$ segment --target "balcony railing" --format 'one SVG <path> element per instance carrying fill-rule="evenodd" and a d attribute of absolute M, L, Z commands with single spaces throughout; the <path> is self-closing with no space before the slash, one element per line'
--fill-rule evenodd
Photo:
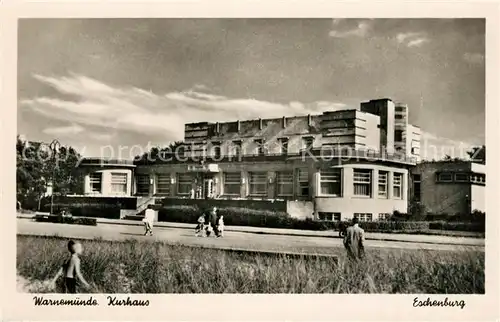
<path fill-rule="evenodd" d="M 403 154 L 393 153 L 375 151 L 350 149 L 339 149 L 335 148 L 315 148 L 308 150 L 303 150 L 293 153 L 270 153 L 260 154 L 256 153 L 236 155 L 224 155 L 217 157 L 209 155 L 193 156 L 194 157 L 184 156 L 177 159 L 173 153 L 171 156 L 165 155 L 156 158 L 152 157 L 134 161 L 134 165 L 166 164 L 195 163 L 205 163 L 246 162 L 279 161 L 303 159 L 308 160 L 314 159 L 317 161 L 327 161 L 333 158 L 352 159 L 358 159 L 378 161 L 387 161 L 404 163 L 409 164 L 416 164 L 417 159 Z"/>

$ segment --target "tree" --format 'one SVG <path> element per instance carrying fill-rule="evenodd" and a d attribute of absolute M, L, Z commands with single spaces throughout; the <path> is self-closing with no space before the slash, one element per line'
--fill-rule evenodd
<path fill-rule="evenodd" d="M 486 156 L 485 145 L 484 145 L 480 147 L 476 147 L 472 148 L 473 149 L 467 152 L 467 153 L 472 161 L 473 162 L 483 164 L 485 164 L 486 160 Z"/>
<path fill-rule="evenodd" d="M 54 172 L 54 192 L 62 195 L 66 195 L 72 193 L 78 194 L 83 192 L 83 176 L 78 171 L 78 163 L 81 157 L 77 151 L 71 147 L 62 146 L 59 150 L 57 154 L 58 161 L 50 163 Z"/>
<path fill-rule="evenodd" d="M 176 142 L 172 142 L 167 146 L 162 148 L 158 147 L 154 147 L 149 151 L 140 155 L 135 156 L 134 159 L 136 161 L 140 161 L 145 162 L 149 160 L 154 162 L 156 160 L 161 156 L 162 152 L 169 153 L 171 153 L 173 156 L 176 151 L 178 151 L 180 147 L 184 146 L 184 143 L 181 141 L 174 141 Z"/>
<path fill-rule="evenodd" d="M 16 146 L 17 157 L 16 172 L 16 178 L 17 198 L 23 208 L 28 209 L 39 209 L 41 200 L 46 193 L 49 182 L 53 182 L 53 193 L 64 195 L 71 193 L 81 193 L 83 186 L 83 177 L 79 175 L 77 167 L 80 157 L 77 151 L 71 147 L 62 146 L 56 153 L 54 158 L 48 145 L 38 142 L 23 142 L 18 136 Z"/>
<path fill-rule="evenodd" d="M 34 209 L 38 208 L 39 202 L 46 190 L 47 185 L 46 176 L 46 168 L 44 163 L 39 160 L 44 159 L 48 156 L 45 151 L 39 149 L 40 145 L 38 143 L 34 144 L 25 144 L 18 136 L 16 146 L 17 155 L 16 166 L 16 189 L 17 199 L 21 204 L 23 208 Z"/>
<path fill-rule="evenodd" d="M 457 157 L 452 158 L 451 156 L 447 154 L 447 156 L 446 154 L 442 160 L 444 161 L 451 162 L 464 161 L 464 159 Z"/>

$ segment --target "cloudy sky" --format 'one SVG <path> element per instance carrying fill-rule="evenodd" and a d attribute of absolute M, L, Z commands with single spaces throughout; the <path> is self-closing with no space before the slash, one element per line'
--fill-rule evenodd
<path fill-rule="evenodd" d="M 129 148 L 133 146 L 164 145 L 183 138 L 183 123 L 199 121 L 219 121 L 314 113 L 331 109 L 358 108 L 361 101 L 385 97 L 409 104 L 410 122 L 422 128 L 427 145 L 422 153 L 434 146 L 442 147 L 479 145 L 485 142 L 485 69 L 484 62 L 485 40 L 485 25 L 482 19 L 111 19 L 31 19 L 19 21 L 18 74 L 18 132 L 31 140 L 49 141 L 57 137 L 62 143 L 75 146 L 85 155 L 99 156 L 103 146 Z"/>

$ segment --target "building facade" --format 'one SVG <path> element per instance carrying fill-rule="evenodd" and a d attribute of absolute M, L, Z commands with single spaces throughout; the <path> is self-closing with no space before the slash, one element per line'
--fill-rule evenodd
<path fill-rule="evenodd" d="M 284 200 L 301 203 L 301 217 L 329 220 L 347 220 L 355 217 L 368 221 L 386 218 L 395 211 L 406 212 L 408 207 L 409 170 L 419 159 L 420 132 L 418 128 L 407 123 L 408 107 L 394 103 L 389 98 L 361 103 L 361 109 L 333 111 L 313 115 L 214 123 L 203 122 L 186 124 L 183 145 L 174 151 L 164 151 L 156 160 L 142 160 L 135 163 L 135 167 L 121 167 L 118 173 L 110 164 L 104 169 L 86 171 L 85 194 L 96 194 L 96 189 L 92 188 L 101 173 L 101 187 L 111 184 L 119 179 L 128 185 L 99 191 L 100 195 L 119 194 L 161 198 L 227 199 L 238 201 L 244 199 Z"/>
<path fill-rule="evenodd" d="M 410 193 L 414 201 L 422 205 L 427 212 L 435 214 L 446 214 L 450 215 L 461 214 L 468 214 L 474 211 L 486 212 L 486 197 L 485 193 L 486 177 L 486 165 L 465 161 L 439 161 L 437 162 L 424 162 L 420 163 L 411 169 L 410 178 Z"/>

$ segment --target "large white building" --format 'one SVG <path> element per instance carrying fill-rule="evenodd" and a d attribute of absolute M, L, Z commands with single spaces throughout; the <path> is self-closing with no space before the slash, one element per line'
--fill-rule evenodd
<path fill-rule="evenodd" d="M 136 196 L 160 198 L 220 199 L 234 200 L 235 205 L 241 200 L 283 200 L 287 205 L 287 210 L 292 216 L 331 220 L 346 220 L 355 216 L 362 220 L 375 220 L 385 218 L 394 211 L 406 212 L 408 207 L 408 186 L 409 170 L 420 158 L 420 129 L 408 123 L 408 106 L 396 104 L 389 99 L 381 99 L 362 103 L 359 109 L 326 112 L 318 115 L 286 116 L 276 119 L 238 120 L 231 122 L 210 123 L 206 122 L 186 124 L 184 146 L 174 156 L 167 154 L 153 161 L 143 160 L 131 165 L 109 161 L 105 167 L 92 166 L 92 160 L 83 161 L 80 166 L 86 171 L 85 194 L 95 196 Z"/>

